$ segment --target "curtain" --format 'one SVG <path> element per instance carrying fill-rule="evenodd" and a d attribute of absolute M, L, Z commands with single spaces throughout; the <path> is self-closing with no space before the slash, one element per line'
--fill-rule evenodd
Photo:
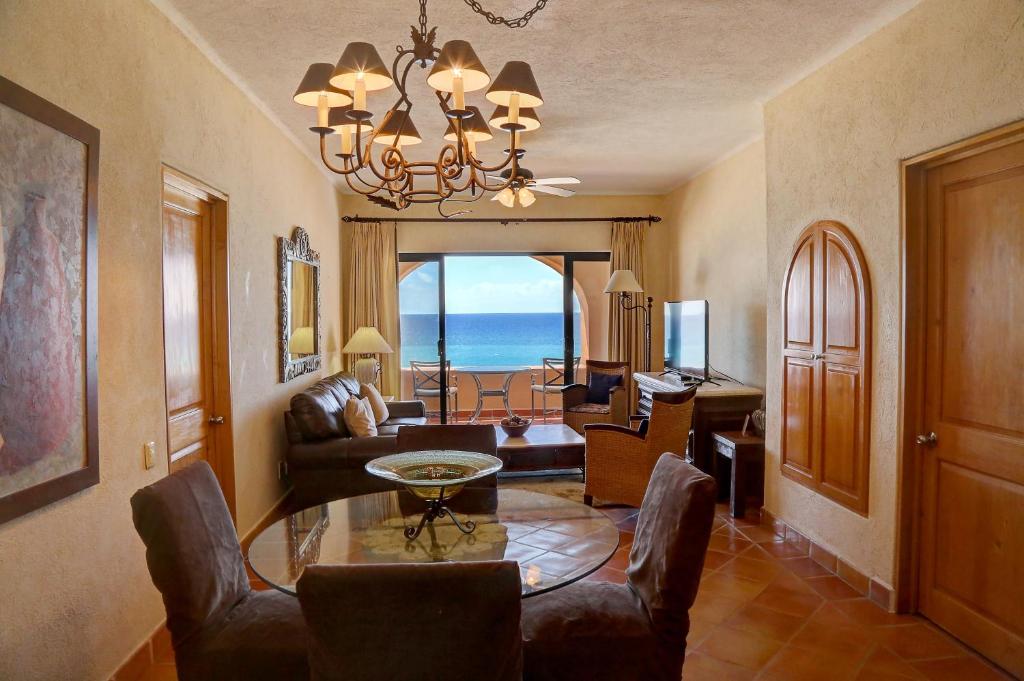
<path fill-rule="evenodd" d="M 394 353 L 377 356 L 382 365 L 381 380 L 381 394 L 399 396 L 401 387 L 399 356 L 400 341 L 399 326 L 396 223 L 368 223 L 351 223 L 347 224 L 348 236 L 344 244 L 347 278 L 345 290 L 344 341 L 345 343 L 360 326 L 375 326 L 393 349 Z M 346 369 L 351 370 L 358 358 L 354 355 L 343 355 Z"/>
<path fill-rule="evenodd" d="M 643 370 L 644 344 L 644 313 L 637 310 L 629 311 L 623 310 L 618 294 L 609 295 L 609 333 L 608 338 L 609 360 L 630 362 L 630 372 Z M 646 228 L 643 221 L 614 222 L 612 229 L 611 242 L 611 271 L 620 270 L 631 270 L 642 287 L 645 287 L 645 246 Z M 630 305 L 645 304 L 646 290 L 645 293 L 630 294 Z"/>

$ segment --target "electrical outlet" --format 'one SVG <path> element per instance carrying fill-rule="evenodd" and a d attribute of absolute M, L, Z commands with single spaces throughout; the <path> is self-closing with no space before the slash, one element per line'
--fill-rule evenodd
<path fill-rule="evenodd" d="M 156 450 L 156 442 L 149 442 L 144 445 L 144 463 L 146 470 L 151 469 L 155 466 Z"/>

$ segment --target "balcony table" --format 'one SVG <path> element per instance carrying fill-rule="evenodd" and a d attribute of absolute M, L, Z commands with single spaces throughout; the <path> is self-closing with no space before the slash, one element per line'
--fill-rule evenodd
<path fill-rule="evenodd" d="M 514 489 L 466 488 L 447 502 L 460 519 L 473 519 L 478 525 L 472 534 L 462 534 L 447 517 L 427 525 L 417 539 L 406 540 L 402 532 L 406 525 L 418 523 L 425 503 L 404 489 L 347 498 L 312 507 L 286 517 L 262 530 L 248 548 L 246 559 L 257 576 L 273 588 L 294 595 L 295 584 L 307 564 L 349 564 L 424 563 L 451 561 L 515 560 L 520 564 L 523 598 L 540 594 L 579 580 L 602 566 L 618 548 L 619 531 L 608 516 L 583 504 L 555 496 Z"/>
<path fill-rule="evenodd" d="M 467 367 L 459 367 L 455 370 L 460 374 L 469 374 L 473 379 L 477 388 L 477 405 L 469 422 L 476 422 L 483 408 L 483 401 L 485 397 L 502 397 L 507 414 L 511 417 L 514 413 L 509 405 L 509 393 L 512 380 L 517 374 L 530 371 L 530 367 L 524 366 L 471 366 Z M 504 375 L 503 386 L 499 389 L 484 389 L 481 378 L 485 375 Z"/>

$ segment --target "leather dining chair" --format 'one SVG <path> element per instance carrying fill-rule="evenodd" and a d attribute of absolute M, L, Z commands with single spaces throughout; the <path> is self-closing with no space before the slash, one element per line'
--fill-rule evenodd
<path fill-rule="evenodd" d="M 403 425 L 398 430 L 395 452 L 401 453 L 412 451 L 435 450 L 456 450 L 487 454 L 501 458 L 497 452 L 497 431 L 493 425 L 461 424 L 450 424 L 446 425 Z M 496 485 L 496 476 L 490 476 L 474 482 L 474 486 L 486 485 L 492 487 Z M 502 462 L 508 464 L 507 459 Z"/>
<path fill-rule="evenodd" d="M 673 453 L 663 453 L 655 467 L 641 507 L 624 584 L 584 581 L 523 601 L 524 677 L 527 681 L 678 681 L 681 675 L 689 623 L 688 613 L 697 593 L 715 511 L 716 481 Z"/>
<path fill-rule="evenodd" d="M 518 681 L 522 679 L 521 586 L 518 564 L 510 560 L 458 563 L 308 566 L 297 583 L 297 593 L 309 630 L 309 659 L 312 681 L 421 681 L 429 678 L 456 681 Z"/>
<path fill-rule="evenodd" d="M 146 548 L 146 559 L 152 579 L 163 598 L 180 681 L 306 681 L 309 677 L 306 649 L 306 629 L 297 598 L 277 591 L 251 591 L 240 547 L 230 514 L 212 468 L 202 460 L 137 491 L 131 499 L 134 524 Z"/>

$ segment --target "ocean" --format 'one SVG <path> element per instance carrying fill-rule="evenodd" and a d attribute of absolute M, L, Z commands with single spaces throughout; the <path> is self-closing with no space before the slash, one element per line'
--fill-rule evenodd
<path fill-rule="evenodd" d="M 508 365 L 541 366 L 543 357 L 561 357 L 563 353 L 563 317 L 561 313 L 498 313 L 494 314 L 450 314 L 446 315 L 447 355 L 454 367 Z M 406 367 L 409 361 L 437 361 L 438 318 L 432 314 L 401 314 L 401 361 Z M 580 334 L 576 332 L 574 342 L 576 356 L 580 354 L 581 343 Z M 580 317 L 579 312 L 575 316 L 574 328 L 579 329 Z"/>

